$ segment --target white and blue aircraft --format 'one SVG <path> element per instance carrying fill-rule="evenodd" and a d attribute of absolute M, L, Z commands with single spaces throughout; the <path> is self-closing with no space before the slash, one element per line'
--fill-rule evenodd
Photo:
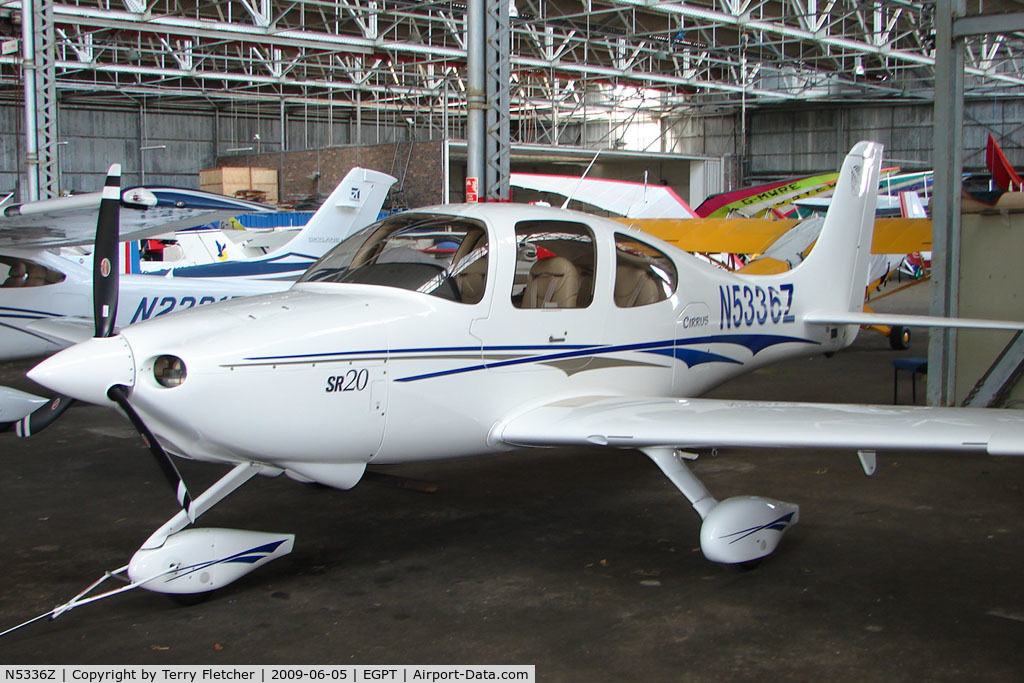
<path fill-rule="evenodd" d="M 91 334 L 92 256 L 78 264 L 58 254 L 57 248 L 89 242 L 94 239 L 100 192 L 82 196 L 40 202 L 30 211 L 23 205 L 0 219 L 0 362 L 47 355 Z M 352 233 L 375 220 L 395 178 L 369 169 L 352 168 L 305 226 L 286 246 L 262 257 L 175 270 L 160 277 L 153 275 L 122 275 L 117 319 L 126 325 L 211 302 L 287 289 L 314 261 Z M 164 188 L 135 188 L 122 192 L 121 239 L 133 239 L 250 212 L 274 210 L 267 206 L 198 191 Z M 71 330 L 85 318 L 85 334 L 76 336 Z M 12 420 L 0 410 L 0 422 Z"/>
<path fill-rule="evenodd" d="M 375 221 L 396 178 L 384 173 L 354 166 L 307 223 L 300 228 L 274 231 L 246 230 L 199 230 L 175 233 L 175 237 L 183 253 L 180 261 L 148 262 L 142 264 L 143 273 L 179 278 L 258 279 L 293 281 L 329 249 L 357 230 Z"/>
<path fill-rule="evenodd" d="M 769 556 L 798 516 L 798 505 L 753 495 L 717 501 L 685 464 L 696 450 L 730 446 L 833 448 L 857 451 L 866 472 L 873 472 L 876 450 L 950 450 L 1009 455 L 1024 455 L 1024 414 L 1020 411 L 713 400 L 695 398 L 732 377 L 785 358 L 838 351 L 852 342 L 860 324 L 869 322 L 1019 328 L 1024 324 L 865 314 L 862 310 L 882 146 L 862 141 L 846 157 L 821 237 L 811 255 L 789 273 L 746 277 L 712 267 L 660 240 L 602 218 L 559 209 L 503 204 L 473 204 L 427 208 L 386 218 L 357 233 L 325 255 L 287 292 L 227 301 L 125 327 L 115 334 L 109 317 L 97 316 L 96 336 L 46 359 L 28 374 L 34 381 L 80 401 L 120 408 L 137 428 L 174 489 L 182 509 L 147 539 L 122 570 L 131 583 L 119 590 L 88 596 L 99 582 L 50 615 L 135 586 L 172 595 L 213 591 L 292 549 L 293 535 L 188 526 L 254 475 L 280 475 L 348 490 L 359 482 L 367 467 L 564 445 L 590 445 L 641 450 L 657 464 L 703 519 L 699 543 L 708 560 L 731 565 Z M 172 455 L 233 466 L 218 482 L 194 497 L 178 474 Z M 248 415 L 246 430 L 225 413 Z M 114 309 L 101 286 L 97 300 Z"/>

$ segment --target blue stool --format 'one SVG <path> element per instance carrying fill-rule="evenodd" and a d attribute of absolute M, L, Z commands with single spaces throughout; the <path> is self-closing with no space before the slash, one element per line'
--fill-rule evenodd
<path fill-rule="evenodd" d="M 911 372 L 912 388 L 912 401 L 916 405 L 916 378 L 918 374 L 927 375 L 927 359 L 918 357 L 904 357 L 891 360 L 894 370 L 894 394 L 893 403 L 898 405 L 898 378 L 900 370 L 905 370 Z"/>

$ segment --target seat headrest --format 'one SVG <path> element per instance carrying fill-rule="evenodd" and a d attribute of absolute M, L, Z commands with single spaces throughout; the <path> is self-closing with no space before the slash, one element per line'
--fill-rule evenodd
<path fill-rule="evenodd" d="M 577 267 L 566 258 L 556 256 L 539 260 L 531 268 L 523 299 L 522 308 L 573 308 L 577 306 L 577 296 L 579 288 L 579 275 Z"/>
<path fill-rule="evenodd" d="M 543 275 L 560 276 L 576 275 L 578 271 L 574 264 L 565 257 L 554 256 L 537 261 L 532 267 L 530 273 L 530 277 L 538 277 Z"/>

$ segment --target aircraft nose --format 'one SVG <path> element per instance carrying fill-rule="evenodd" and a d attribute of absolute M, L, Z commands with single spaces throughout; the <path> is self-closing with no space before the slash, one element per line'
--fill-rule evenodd
<path fill-rule="evenodd" d="M 108 403 L 107 390 L 115 384 L 134 386 L 135 366 L 132 350 L 122 335 L 106 338 L 94 338 L 74 345 L 44 360 L 26 374 L 30 379 L 60 394 L 90 403 L 104 405 Z"/>

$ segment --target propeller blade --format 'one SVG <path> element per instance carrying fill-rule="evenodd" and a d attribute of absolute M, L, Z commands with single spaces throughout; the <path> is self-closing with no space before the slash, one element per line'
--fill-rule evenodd
<path fill-rule="evenodd" d="M 17 422 L 16 427 L 16 436 L 24 438 L 37 434 L 54 422 L 65 410 L 75 403 L 75 400 L 69 397 L 58 395 Z"/>
<path fill-rule="evenodd" d="M 176 466 L 168 453 L 162 448 L 157 440 L 128 401 L 128 388 L 123 385 L 114 384 L 108 391 L 109 398 L 117 403 L 124 411 L 143 439 L 172 488 L 179 503 L 186 513 L 190 520 L 194 520 L 192 508 L 193 500 Z"/>
<path fill-rule="evenodd" d="M 121 164 L 113 164 L 108 171 L 98 215 L 96 236 L 93 254 L 93 286 L 95 337 L 112 337 L 116 320 L 119 284 L 119 265 L 118 252 Z"/>

